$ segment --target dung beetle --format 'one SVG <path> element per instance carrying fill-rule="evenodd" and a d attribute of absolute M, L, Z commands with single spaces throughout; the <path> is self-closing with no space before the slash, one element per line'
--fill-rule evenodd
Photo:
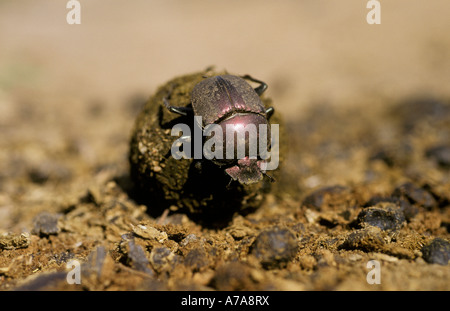
<path fill-rule="evenodd" d="M 267 84 L 248 75 L 240 77 L 233 75 L 220 75 L 207 78 L 194 86 L 191 95 L 191 105 L 184 107 L 171 106 L 169 102 L 169 95 L 163 99 L 164 105 L 169 111 L 186 117 L 201 116 L 201 124 L 197 124 L 204 130 L 208 125 L 215 124 L 221 126 L 223 141 L 223 154 L 225 155 L 231 147 L 234 152 L 234 157 L 215 157 L 210 160 L 215 164 L 224 168 L 225 172 L 234 180 L 246 185 L 258 182 L 263 179 L 264 174 L 274 181 L 265 171 L 263 165 L 264 161 L 258 152 L 257 156 L 249 156 L 250 143 L 249 139 L 250 135 L 246 126 L 251 124 L 255 125 L 257 144 L 263 143 L 270 148 L 270 128 L 268 122 L 274 111 L 273 107 L 265 108 L 259 96 L 268 88 Z M 234 137 L 245 137 L 245 141 L 242 142 L 245 147 L 246 152 L 244 157 L 238 157 L 238 142 Z M 259 84 L 255 89 L 248 83 L 246 79 Z M 266 129 L 268 133 L 260 133 L 261 128 Z M 267 142 L 259 141 L 267 138 Z M 231 131 L 226 130 L 231 127 Z"/>

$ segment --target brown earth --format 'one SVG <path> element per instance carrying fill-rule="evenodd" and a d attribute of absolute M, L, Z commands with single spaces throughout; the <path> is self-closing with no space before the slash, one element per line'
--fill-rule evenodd
<path fill-rule="evenodd" d="M 450 166 L 450 49 L 448 1 L 400 1 L 382 3 L 382 25 L 367 25 L 365 3 L 354 0 L 341 4 L 322 1 L 287 2 L 284 6 L 258 1 L 216 3 L 202 2 L 154 4 L 139 0 L 127 5 L 119 1 L 82 2 L 82 25 L 66 25 L 66 5 L 48 1 L 0 1 L 0 230 L 0 289 L 137 290 L 449 290 Z M 221 226 L 208 225 L 175 207 L 155 216 L 160 206 L 139 200 L 130 172 L 128 158 L 133 125 L 146 100 L 171 78 L 202 70 L 211 64 L 237 74 L 250 74 L 269 83 L 268 95 L 283 118 L 288 148 L 277 179 L 260 208 L 250 213 L 235 213 L 230 221 Z M 67 284 L 66 277 L 71 259 L 81 262 L 82 285 Z M 381 263 L 381 285 L 370 285 L 366 280 L 370 259 Z"/>

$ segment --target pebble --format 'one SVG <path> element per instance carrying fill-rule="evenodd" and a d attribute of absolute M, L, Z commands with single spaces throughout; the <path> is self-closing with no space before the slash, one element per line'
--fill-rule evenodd
<path fill-rule="evenodd" d="M 443 239 L 439 238 L 435 238 L 431 243 L 423 247 L 422 250 L 423 257 L 427 263 L 434 263 L 442 265 L 447 265 L 450 259 L 450 243 Z"/>
<path fill-rule="evenodd" d="M 190 234 L 188 235 L 180 242 L 180 246 L 182 246 L 182 247 L 186 246 L 190 243 L 196 241 L 198 239 L 196 235 L 194 234 Z"/>
<path fill-rule="evenodd" d="M 165 247 L 156 247 L 151 251 L 150 258 L 150 262 L 156 271 L 160 271 L 171 263 L 175 256 L 175 255 L 169 248 Z"/>
<path fill-rule="evenodd" d="M 274 227 L 274 228 L 261 232 L 257 237 L 251 247 L 251 253 L 260 260 L 263 267 L 270 269 L 271 268 L 278 268 L 284 266 L 295 257 L 298 249 L 298 245 L 296 237 L 289 229 L 285 228 Z"/>
<path fill-rule="evenodd" d="M 397 262 L 400 260 L 396 257 L 392 256 L 382 253 L 374 253 L 372 256 L 377 260 L 382 260 L 388 262 Z"/>
<path fill-rule="evenodd" d="M 353 254 L 355 253 L 351 254 L 348 257 L 349 260 L 352 261 L 360 261 L 363 257 L 363 256 L 359 254 Z"/>
<path fill-rule="evenodd" d="M 82 270 L 83 277 L 88 277 L 91 275 L 96 275 L 99 279 L 102 275 L 102 274 L 105 262 L 108 256 L 108 252 L 104 246 L 99 246 L 89 254 L 86 261 L 83 263 L 82 268 L 81 266 Z"/>
<path fill-rule="evenodd" d="M 123 236 L 123 240 L 120 245 L 121 251 L 126 255 L 125 260 L 125 264 L 138 271 L 141 271 L 148 274 L 153 275 L 153 271 L 149 267 L 149 262 L 146 256 L 145 252 L 140 245 L 136 245 L 134 239 L 129 236 Z"/>
<path fill-rule="evenodd" d="M 133 232 L 135 234 L 145 239 L 155 240 L 161 243 L 162 243 L 168 239 L 168 236 L 166 232 L 157 230 L 156 228 L 150 226 L 142 225 L 144 224 L 140 224 L 136 226 L 132 226 Z"/>

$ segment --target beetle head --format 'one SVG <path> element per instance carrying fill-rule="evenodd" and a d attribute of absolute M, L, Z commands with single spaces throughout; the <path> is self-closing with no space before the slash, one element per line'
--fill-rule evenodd
<path fill-rule="evenodd" d="M 263 178 L 263 174 L 266 174 L 261 169 L 261 165 L 262 161 L 255 159 L 250 159 L 249 157 L 245 157 L 245 158 L 238 160 L 237 165 L 225 169 L 225 172 L 234 180 L 236 180 L 245 185 L 252 184 L 261 181 Z"/>

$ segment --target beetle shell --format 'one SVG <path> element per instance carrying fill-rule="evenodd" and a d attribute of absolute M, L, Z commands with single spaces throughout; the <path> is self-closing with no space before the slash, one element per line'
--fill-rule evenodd
<path fill-rule="evenodd" d="M 251 134 L 259 143 L 260 137 L 259 126 L 263 124 L 268 125 L 267 118 L 264 106 L 260 98 L 251 85 L 247 81 L 240 77 L 232 75 L 220 75 L 208 78 L 198 83 L 193 89 L 191 99 L 194 114 L 198 116 L 202 116 L 202 124 L 198 125 L 203 128 L 210 124 L 217 124 L 221 126 L 224 140 L 222 159 L 214 159 L 213 162 L 220 165 L 229 163 L 239 160 L 237 148 L 239 144 L 245 147 L 245 154 L 249 155 L 250 133 L 245 130 L 253 131 L 245 126 L 251 124 L 255 126 L 256 133 L 252 132 Z M 257 182 L 262 179 L 262 175 L 260 171 L 255 171 L 255 178 L 246 179 L 252 182 Z M 227 150 L 234 150 L 233 159 L 226 159 Z M 270 130 L 267 125 L 267 139 L 266 146 L 270 146 Z M 231 177 L 237 181 L 236 174 L 232 174 Z M 227 134 L 227 126 L 233 130 Z M 242 142 L 238 141 L 241 138 L 246 140 Z M 248 176 L 251 174 L 244 174 Z"/>
<path fill-rule="evenodd" d="M 194 115 L 202 115 L 203 127 L 209 124 L 216 123 L 224 117 L 234 112 L 250 112 L 260 114 L 265 117 L 265 110 L 261 100 L 254 90 L 244 79 L 237 76 L 229 75 L 222 75 L 209 78 L 202 81 L 195 86 L 192 92 L 192 104 L 194 111 Z"/>

